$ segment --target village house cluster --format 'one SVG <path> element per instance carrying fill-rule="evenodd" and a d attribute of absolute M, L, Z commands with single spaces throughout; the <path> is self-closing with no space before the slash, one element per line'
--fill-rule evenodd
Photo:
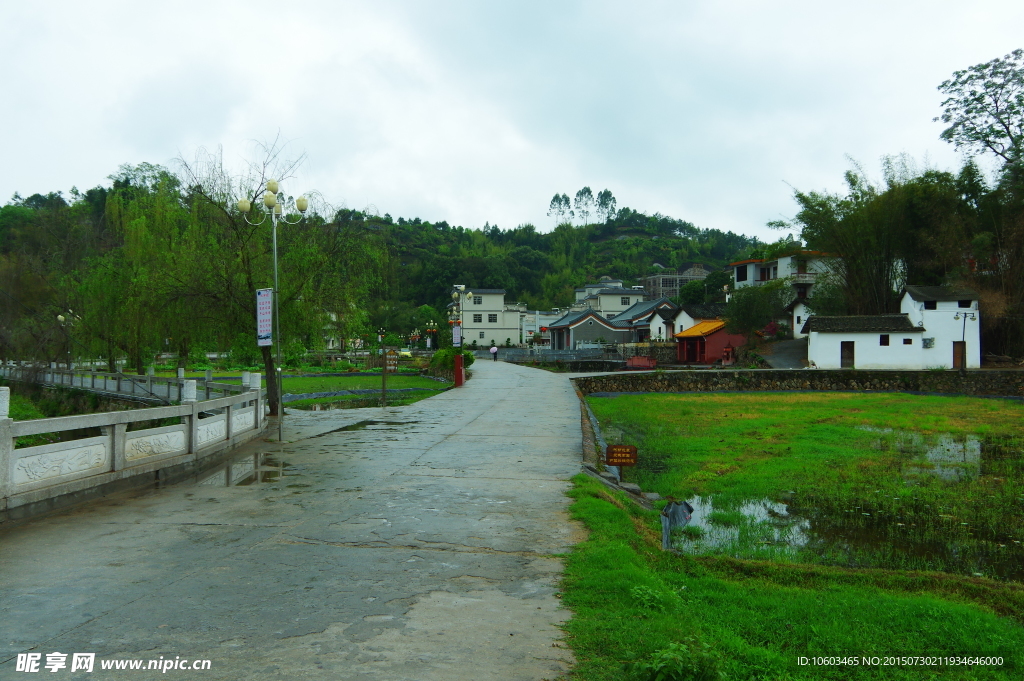
<path fill-rule="evenodd" d="M 675 362 L 686 365 L 730 365 L 747 338 L 727 331 L 724 302 L 680 306 L 671 300 L 687 282 L 703 280 L 710 272 L 700 263 L 676 272 L 664 269 L 641 280 L 645 283 L 627 288 L 621 280 L 605 277 L 576 289 L 574 302 L 567 309 L 531 310 L 521 303 L 506 303 L 504 289 L 472 289 L 462 302 L 462 335 L 466 344 L 530 345 L 553 350 L 577 350 L 602 347 L 609 344 L 675 343 Z M 827 269 L 828 254 L 798 248 L 787 255 L 771 259 L 749 259 L 730 264 L 727 270 L 732 276 L 732 291 L 781 279 L 792 289 L 792 300 L 782 321 L 792 331 L 793 339 L 806 339 L 808 368 L 927 369 L 977 368 L 981 366 L 980 315 L 977 293 L 966 288 L 906 285 L 898 314 L 866 316 L 816 316 L 805 303 Z"/>

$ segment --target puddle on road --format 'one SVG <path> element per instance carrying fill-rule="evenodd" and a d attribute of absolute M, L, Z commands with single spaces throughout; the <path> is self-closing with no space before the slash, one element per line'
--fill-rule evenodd
<path fill-rule="evenodd" d="M 310 439 L 324 436 L 340 432 L 345 432 L 361 430 L 374 426 L 382 425 L 385 426 L 397 426 L 416 424 L 419 421 L 406 421 L 402 422 L 375 420 L 365 420 L 313 436 Z M 374 430 L 392 430 L 389 428 L 374 428 Z"/>
<path fill-rule="evenodd" d="M 883 429 L 871 429 L 881 436 L 874 444 L 876 449 L 895 453 L 895 485 L 865 491 L 854 501 L 839 490 L 818 489 L 801 493 L 788 493 L 777 499 L 758 499 L 728 504 L 707 496 L 687 499 L 694 510 L 689 524 L 677 532 L 672 545 L 687 554 L 728 555 L 740 558 L 780 559 L 854 567 L 935 570 L 1024 582 L 1024 530 L 1021 519 L 1024 508 L 1024 444 L 1020 440 L 939 435 L 931 437 Z"/>
<path fill-rule="evenodd" d="M 211 471 L 204 472 L 194 484 L 198 486 L 211 487 L 224 487 L 247 486 L 259 483 L 270 483 L 280 481 L 292 468 L 291 464 L 284 462 L 273 456 L 265 453 L 261 453 L 236 458 L 219 466 Z"/>

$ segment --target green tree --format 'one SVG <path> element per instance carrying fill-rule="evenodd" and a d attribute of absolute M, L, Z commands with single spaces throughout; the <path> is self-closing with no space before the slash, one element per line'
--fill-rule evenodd
<path fill-rule="evenodd" d="M 589 186 L 585 186 L 576 193 L 574 200 L 574 211 L 580 218 L 584 226 L 588 224 L 588 219 L 594 208 L 595 204 L 595 200 L 592 191 Z"/>
<path fill-rule="evenodd" d="M 942 102 L 943 114 L 935 120 L 948 125 L 940 137 L 960 148 L 991 152 L 1007 164 L 1021 163 L 1024 147 L 1024 50 L 1018 49 L 1002 57 L 955 72 L 952 77 L 937 87 L 947 98 Z"/>
<path fill-rule="evenodd" d="M 616 214 L 616 205 L 617 201 L 610 190 L 605 189 L 597 194 L 597 211 L 599 215 L 603 217 L 605 221 L 609 220 Z"/>
<path fill-rule="evenodd" d="M 573 217 L 570 201 L 569 197 L 564 193 L 560 195 L 556 193 L 551 200 L 549 204 L 549 208 L 547 215 L 555 218 L 556 224 L 559 224 Z"/>
<path fill-rule="evenodd" d="M 759 286 L 748 286 L 737 289 L 731 295 L 724 314 L 727 330 L 731 333 L 743 334 L 749 338 L 753 337 L 754 333 L 764 328 L 771 322 L 784 316 L 786 308 L 793 298 L 792 290 L 785 279 L 776 279 Z"/>
<path fill-rule="evenodd" d="M 702 280 L 696 280 L 684 284 L 680 289 L 679 295 L 675 300 L 680 305 L 690 305 L 704 303 L 706 296 L 706 283 Z"/>
<path fill-rule="evenodd" d="M 273 286 L 272 222 L 259 201 L 271 176 L 287 179 L 298 163 L 282 160 L 277 145 L 264 145 L 262 158 L 242 179 L 226 175 L 217 158 L 201 152 L 194 163 L 181 162 L 183 185 L 189 189 L 183 200 L 189 208 L 189 222 L 172 247 L 181 272 L 166 295 L 173 301 L 182 302 L 206 317 L 204 321 L 227 337 L 249 332 L 255 344 L 255 291 Z M 277 200 L 284 205 L 283 216 L 291 225 L 283 222 L 278 226 L 279 294 L 281 338 L 274 339 L 285 347 L 322 348 L 325 334 L 337 330 L 336 325 L 348 318 L 353 305 L 365 303 L 369 289 L 378 284 L 387 254 L 377 234 L 351 221 L 337 220 L 338 214 L 320 201 L 300 217 L 293 198 L 280 193 Z M 271 347 L 261 347 L 272 413 L 278 412 L 275 356 Z M 240 196 L 249 199 L 253 208 L 252 215 L 243 215 L 235 205 Z"/>

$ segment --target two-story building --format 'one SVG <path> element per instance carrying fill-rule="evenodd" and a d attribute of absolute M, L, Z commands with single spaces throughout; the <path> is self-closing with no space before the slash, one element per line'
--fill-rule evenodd
<path fill-rule="evenodd" d="M 505 289 L 473 289 L 467 286 L 462 296 L 463 343 L 468 344 L 475 342 L 479 345 L 488 345 L 493 342 L 499 345 L 505 344 L 507 340 L 514 344 L 520 344 L 520 308 L 515 305 L 506 305 L 504 298 L 506 293 Z"/>
<path fill-rule="evenodd" d="M 550 346 L 550 338 L 549 327 L 565 315 L 563 310 L 556 308 L 552 310 L 525 310 L 520 317 L 521 337 L 524 343 L 532 341 L 534 345 L 543 346 Z"/>
<path fill-rule="evenodd" d="M 915 286 L 907 285 L 901 301 L 901 312 L 906 314 L 914 325 L 929 330 L 922 335 L 922 368 L 940 367 L 949 368 L 979 368 L 981 364 L 980 321 L 979 298 L 976 292 L 965 287 Z"/>
<path fill-rule="evenodd" d="M 825 272 L 827 254 L 816 251 L 800 249 L 790 254 L 772 259 L 750 259 L 729 264 L 733 271 L 733 289 L 760 285 L 784 277 L 793 288 L 794 300 L 787 311 L 791 314 L 790 324 L 796 338 L 803 338 L 802 326 L 811 313 L 802 302 L 810 296 L 813 285 L 819 276 Z"/>
<path fill-rule="evenodd" d="M 575 301 L 570 309 L 574 311 L 593 310 L 604 317 L 609 318 L 621 313 L 633 305 L 645 299 L 645 292 L 642 286 L 628 289 L 623 287 L 623 281 L 603 276 L 599 282 L 586 285 L 575 290 Z"/>
<path fill-rule="evenodd" d="M 676 298 L 679 294 L 681 287 L 692 281 L 703 281 L 710 272 L 702 263 L 696 263 L 684 270 L 663 270 L 655 274 L 642 278 L 644 288 L 650 298 L 655 299 L 663 297 L 670 298 Z"/>

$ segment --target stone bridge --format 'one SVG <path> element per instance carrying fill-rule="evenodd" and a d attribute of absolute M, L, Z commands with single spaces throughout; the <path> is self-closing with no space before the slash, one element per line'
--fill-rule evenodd
<path fill-rule="evenodd" d="M 9 414 L 10 388 L 0 386 L 0 521 L 29 516 L 124 488 L 187 476 L 216 464 L 224 453 L 260 435 L 266 429 L 265 402 L 258 373 L 251 375 L 249 385 L 216 383 L 206 379 L 200 389 L 195 379 L 163 379 L 49 369 L 29 371 L 24 368 L 4 366 L 1 375 L 12 381 L 32 379 L 43 386 L 62 386 L 141 401 L 166 402 L 166 406 L 22 421 L 14 421 Z"/>

